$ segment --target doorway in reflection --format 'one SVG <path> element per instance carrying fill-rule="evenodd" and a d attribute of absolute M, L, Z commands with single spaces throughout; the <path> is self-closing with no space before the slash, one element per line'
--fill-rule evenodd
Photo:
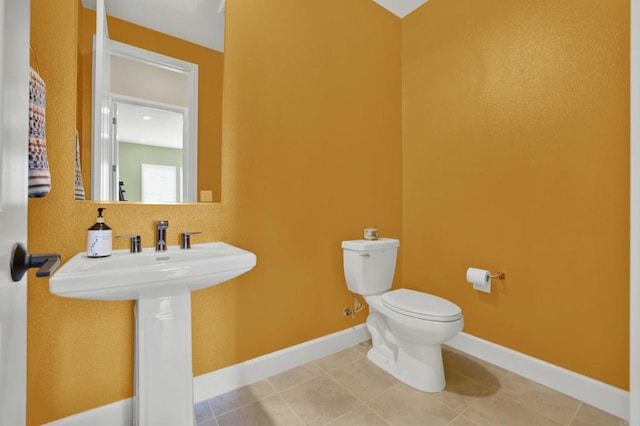
<path fill-rule="evenodd" d="M 113 175 L 119 189 L 119 201 L 166 202 L 182 202 L 184 196 L 182 188 L 182 175 L 184 135 L 186 112 L 179 106 L 156 103 L 130 98 L 113 101 L 111 110 L 113 115 L 113 134 L 115 139 L 117 166 Z"/>

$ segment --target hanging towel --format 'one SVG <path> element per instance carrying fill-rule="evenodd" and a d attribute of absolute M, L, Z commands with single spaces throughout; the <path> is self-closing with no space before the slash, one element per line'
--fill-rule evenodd
<path fill-rule="evenodd" d="M 79 134 L 76 129 L 75 136 L 76 148 L 75 171 L 75 200 L 85 200 L 85 194 L 83 186 L 83 182 L 81 172 L 80 149 Z"/>
<path fill-rule="evenodd" d="M 51 179 L 46 148 L 45 129 L 45 107 L 46 103 L 45 94 L 45 83 L 35 70 L 32 68 L 30 72 L 29 99 L 29 171 L 28 175 L 29 179 L 29 197 L 44 197 L 49 193 L 51 186 Z"/>

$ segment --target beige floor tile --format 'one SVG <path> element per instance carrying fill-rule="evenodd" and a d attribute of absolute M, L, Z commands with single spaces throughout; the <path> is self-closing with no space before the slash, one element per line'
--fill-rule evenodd
<path fill-rule="evenodd" d="M 617 417 L 605 412 L 587 404 L 582 404 L 573 420 L 570 424 L 570 426 L 628 426 L 629 423 Z"/>
<path fill-rule="evenodd" d="M 500 380 L 500 386 L 499 393 L 516 401 L 560 423 L 565 425 L 569 423 L 580 406 L 581 402 L 566 395 L 510 372 L 507 372 Z"/>
<path fill-rule="evenodd" d="M 339 383 L 355 395 L 360 401 L 365 402 L 379 395 L 398 383 L 398 380 L 375 365 L 366 358 L 362 358 L 356 361 L 338 368 L 328 373 L 332 377 Z"/>
<path fill-rule="evenodd" d="M 321 368 L 325 371 L 330 371 L 337 368 L 361 358 L 363 356 L 352 348 L 349 348 L 319 359 L 314 362 Z"/>
<path fill-rule="evenodd" d="M 231 391 L 208 400 L 211 407 L 215 415 L 218 416 L 232 410 L 249 403 L 265 398 L 274 394 L 275 392 L 272 386 L 266 380 L 262 380 L 253 384 Z"/>
<path fill-rule="evenodd" d="M 443 404 L 431 393 L 421 392 L 402 383 L 400 383 L 391 389 L 377 397 L 367 403 L 367 406 L 380 416 L 384 420 L 392 425 L 405 426 L 419 426 L 426 425 L 433 426 L 446 425 L 457 416 L 457 413 Z"/>
<path fill-rule="evenodd" d="M 367 341 L 363 342 L 353 347 L 353 349 L 361 355 L 366 356 L 368 352 L 372 347 L 372 343 L 370 339 Z"/>
<path fill-rule="evenodd" d="M 543 415 L 514 401 L 499 393 L 492 393 L 490 390 L 487 395 L 480 398 L 468 409 L 462 414 L 468 419 L 480 426 L 503 426 L 556 426 L 560 424 Z"/>
<path fill-rule="evenodd" d="M 308 426 L 323 425 L 343 415 L 359 405 L 360 403 L 354 396 L 327 375 L 323 375 L 288 389 L 279 394 L 283 399 L 294 411 L 297 415 Z"/>
<path fill-rule="evenodd" d="M 268 378 L 269 383 L 274 387 L 276 391 L 281 391 L 298 384 L 324 374 L 324 371 L 314 363 L 310 361 L 310 363 L 305 364 Z"/>
<path fill-rule="evenodd" d="M 449 371 L 453 371 L 472 379 L 488 387 L 499 385 L 499 380 L 507 371 L 497 366 L 461 352 L 448 354 L 443 360 L 445 369 L 445 373 Z"/>
<path fill-rule="evenodd" d="M 327 426 L 386 426 L 390 425 L 367 407 L 365 406 L 360 406 L 334 421 L 328 424 Z"/>
<path fill-rule="evenodd" d="M 279 395 L 274 395 L 241 407 L 235 410 L 229 412 L 216 418 L 220 426 L 237 426 L 241 425 L 254 426 L 268 426 L 277 425 L 286 426 L 303 425 L 294 413 L 286 404 Z"/>
<path fill-rule="evenodd" d="M 448 426 L 477 426 L 476 424 L 462 415 L 458 415 Z"/>
<path fill-rule="evenodd" d="M 439 393 L 420 392 L 402 383 L 373 364 L 365 357 L 372 344 L 367 341 L 353 347 L 271 377 L 256 383 L 196 404 L 194 410 L 198 426 L 274 425 L 381 426 L 395 425 L 492 426 L 566 425 L 575 426 L 628 426 L 628 422 L 489 363 L 447 346 L 443 344 L 443 355 L 447 385 L 444 391 Z"/>
<path fill-rule="evenodd" d="M 212 418 L 214 418 L 214 414 L 212 410 L 209 405 L 208 401 L 205 400 L 195 404 L 194 408 L 196 423 L 200 424 L 201 423 Z"/>
<path fill-rule="evenodd" d="M 443 392 L 433 394 L 438 400 L 457 412 L 462 412 L 490 389 L 485 385 L 453 371 L 446 372 L 446 386 Z"/>

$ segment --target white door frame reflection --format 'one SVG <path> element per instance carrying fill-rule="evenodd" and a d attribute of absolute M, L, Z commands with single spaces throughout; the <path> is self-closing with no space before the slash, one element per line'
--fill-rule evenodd
<path fill-rule="evenodd" d="M 111 58 L 125 59 L 142 66 L 150 67 L 160 72 L 167 71 L 186 76 L 186 99 L 182 165 L 183 175 L 181 190 L 177 193 L 183 193 L 183 202 L 197 202 L 197 139 L 198 65 L 111 40 L 106 40 L 104 56 Z M 113 63 L 122 62 L 108 60 L 102 73 L 94 73 L 93 90 L 95 99 L 100 99 L 100 93 L 107 92 L 109 102 L 105 104 L 93 103 L 94 117 L 96 108 L 102 108 L 101 120 L 109 120 L 109 125 L 104 126 L 100 123 L 92 123 L 103 130 L 98 138 L 95 133 L 92 139 L 92 163 L 91 184 L 93 200 L 119 200 L 118 159 L 118 150 L 114 135 L 111 107 L 115 98 L 133 98 L 130 94 L 116 88 L 112 79 Z M 126 76 L 130 87 L 141 88 L 151 81 L 144 76 L 139 76 L 135 73 L 131 73 Z M 139 93 L 134 92 L 138 102 L 160 105 L 162 97 L 153 99 L 154 95 L 149 95 L 142 99 Z M 94 67 L 96 63 L 96 58 L 100 56 L 100 52 L 94 51 Z M 138 78 L 140 82 L 133 82 L 133 78 Z M 160 91 L 150 90 L 155 94 Z"/>
<path fill-rule="evenodd" d="M 119 189 L 117 200 L 124 201 L 163 203 L 184 201 L 183 185 L 184 141 L 188 139 L 188 110 L 183 107 L 113 94 L 111 111 L 113 127 L 112 131 L 115 167 L 113 168 L 111 186 Z M 142 164 L 173 167 L 177 173 L 173 181 L 177 183 L 176 187 L 161 191 L 164 195 L 160 197 L 145 196 Z M 170 193 L 175 194 L 172 199 L 167 198 Z"/>

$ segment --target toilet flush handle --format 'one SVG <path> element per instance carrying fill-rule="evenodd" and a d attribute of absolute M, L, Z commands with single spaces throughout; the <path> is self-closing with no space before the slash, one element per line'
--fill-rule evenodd
<path fill-rule="evenodd" d="M 360 254 L 361 257 L 368 258 L 370 257 L 370 254 L 366 253 L 364 254 Z"/>

